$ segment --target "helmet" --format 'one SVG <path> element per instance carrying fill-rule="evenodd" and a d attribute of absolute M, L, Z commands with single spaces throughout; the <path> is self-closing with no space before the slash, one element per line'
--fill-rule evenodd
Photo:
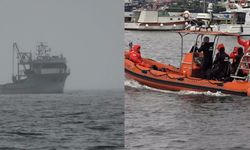
<path fill-rule="evenodd" d="M 224 51 L 225 47 L 224 44 L 221 43 L 217 45 L 217 50 L 220 51 L 221 51 L 222 48 Z"/>
<path fill-rule="evenodd" d="M 132 47 L 132 51 L 139 53 L 140 53 L 140 50 L 141 46 L 137 44 Z"/>

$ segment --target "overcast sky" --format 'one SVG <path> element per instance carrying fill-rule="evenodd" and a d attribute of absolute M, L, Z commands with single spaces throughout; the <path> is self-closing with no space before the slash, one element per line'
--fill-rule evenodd
<path fill-rule="evenodd" d="M 0 3 L 0 64 L 0 83 L 2 84 L 11 81 L 11 69 L 12 43 L 17 42 L 21 49 L 29 51 L 34 49 L 39 41 L 46 42 L 55 52 L 64 54 L 68 61 L 68 65 L 71 70 L 71 74 L 66 81 L 66 89 L 101 89 L 106 88 L 110 89 L 117 88 L 123 88 L 123 52 L 122 48 L 123 44 L 123 1 L 119 0 L 1 0 Z"/>

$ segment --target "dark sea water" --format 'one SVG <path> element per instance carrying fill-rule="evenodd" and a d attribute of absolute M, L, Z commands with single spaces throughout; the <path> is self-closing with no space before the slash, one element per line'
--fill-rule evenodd
<path fill-rule="evenodd" d="M 224 150 L 250 150 L 250 98 L 231 95 L 227 95 L 219 93 L 203 92 L 205 93 L 183 91 L 177 92 L 157 90 L 126 79 L 125 82 L 125 143 L 126 149 L 137 150 Z M 180 58 L 179 34 L 166 32 L 137 32 L 125 31 L 125 47 L 129 41 L 133 41 L 142 45 L 142 55 L 165 63 L 170 63 L 178 66 Z M 225 42 L 228 52 L 233 47 L 236 42 L 234 38 L 228 37 L 220 40 L 221 42 Z M 189 49 L 195 37 L 190 35 L 184 44 L 184 49 Z"/>
<path fill-rule="evenodd" d="M 36 95 L 32 94 L 24 95 L 0 95 L 0 150 L 17 150 L 21 149 L 30 150 L 36 149 L 45 150 L 64 150 L 72 149 L 103 150 L 122 149 L 124 142 L 124 91 L 67 91 L 63 94 L 40 94 Z"/>

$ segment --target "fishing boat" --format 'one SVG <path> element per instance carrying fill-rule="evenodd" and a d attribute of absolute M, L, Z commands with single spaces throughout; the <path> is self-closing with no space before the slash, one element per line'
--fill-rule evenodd
<path fill-rule="evenodd" d="M 181 51 L 180 49 L 181 57 L 180 66 L 178 67 L 174 66 L 170 64 L 164 64 L 160 62 L 147 58 L 143 58 L 143 62 L 151 66 L 155 66 L 162 69 L 154 69 L 151 67 L 145 67 L 130 60 L 128 51 L 125 51 L 125 59 L 124 63 L 125 67 L 125 74 L 126 78 L 134 80 L 141 84 L 158 89 L 165 90 L 181 91 L 182 90 L 189 91 L 208 92 L 206 91 L 215 92 L 219 92 L 229 94 L 244 96 L 250 96 L 250 53 L 245 53 L 241 60 L 240 64 L 235 73 L 230 75 L 230 79 L 229 81 L 210 79 L 203 78 L 201 75 L 201 65 L 198 60 L 203 58 L 202 53 L 198 53 L 198 55 L 196 51 L 184 53 L 183 45 L 184 39 L 187 35 L 193 34 L 197 35 L 195 45 L 198 41 L 203 35 L 208 35 L 213 37 L 213 59 L 215 56 L 216 48 L 218 44 L 219 37 L 226 36 L 230 36 L 235 37 L 240 35 L 223 32 L 199 31 L 192 31 L 184 30 L 176 32 L 181 36 Z M 247 74 L 244 76 L 238 76 L 239 69 L 243 71 Z"/>
<path fill-rule="evenodd" d="M 17 45 L 17 43 L 13 43 L 12 67 L 12 83 L 0 84 L 0 94 L 29 94 L 52 93 L 63 93 L 66 78 L 70 75 L 70 71 L 68 65 L 67 67 L 66 58 L 62 55 L 51 55 L 51 49 L 42 42 L 37 46 L 36 54 L 32 56 L 32 52 L 25 52 L 21 51 Z M 16 65 L 14 64 L 16 59 Z M 15 70 L 16 67 L 16 72 Z"/>

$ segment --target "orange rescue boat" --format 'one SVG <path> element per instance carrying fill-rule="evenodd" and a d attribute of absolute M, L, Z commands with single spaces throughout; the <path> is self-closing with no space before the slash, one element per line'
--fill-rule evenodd
<path fill-rule="evenodd" d="M 183 90 L 204 92 L 208 91 L 213 92 L 219 92 L 229 94 L 244 96 L 250 96 L 250 80 L 249 76 L 250 72 L 250 61 L 243 61 L 245 60 L 249 60 L 250 56 L 250 53 L 245 53 L 239 66 L 236 71 L 241 70 L 248 73 L 245 77 L 237 76 L 237 73 L 233 74 L 230 76 L 232 80 L 226 82 L 222 81 L 204 79 L 199 76 L 201 73 L 201 68 L 200 64 L 195 61 L 198 57 L 202 57 L 202 53 L 197 56 L 196 52 L 183 53 L 183 37 L 189 34 L 197 34 L 196 43 L 200 36 L 207 35 L 214 35 L 214 48 L 218 42 L 218 37 L 223 36 L 239 36 L 238 34 L 234 34 L 218 32 L 198 31 L 185 31 L 176 32 L 181 36 L 182 42 L 181 56 L 181 60 L 180 67 L 176 67 L 169 64 L 163 64 L 154 60 L 146 58 L 142 58 L 144 63 L 148 64 L 152 66 L 154 65 L 158 68 L 165 68 L 162 70 L 156 70 L 149 67 L 145 67 L 139 64 L 135 63 L 129 59 L 129 52 L 125 50 L 125 59 L 124 63 L 125 67 L 125 74 L 126 78 L 132 79 L 144 85 L 155 88 L 163 90 L 169 90 L 178 91 Z M 215 47 L 214 49 L 214 56 L 215 54 Z"/>

